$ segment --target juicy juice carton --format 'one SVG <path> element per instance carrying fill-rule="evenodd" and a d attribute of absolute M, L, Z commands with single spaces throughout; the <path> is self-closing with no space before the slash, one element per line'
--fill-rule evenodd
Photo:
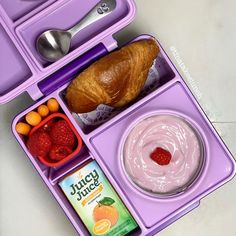
<path fill-rule="evenodd" d="M 98 165 L 96 161 L 91 161 L 83 166 L 72 174 L 64 178 L 59 184 L 65 194 L 92 236 L 102 235 L 107 236 L 122 236 L 126 235 L 137 228 L 138 226 L 136 222 L 131 215 L 123 203 Z"/>

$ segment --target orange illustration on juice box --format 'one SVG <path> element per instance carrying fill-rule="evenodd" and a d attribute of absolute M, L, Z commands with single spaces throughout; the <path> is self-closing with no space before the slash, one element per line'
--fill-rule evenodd
<path fill-rule="evenodd" d="M 68 176 L 59 183 L 63 191 L 78 214 L 86 226 L 92 236 L 100 235 L 109 236 L 122 236 L 126 235 L 137 228 L 137 224 L 115 191 L 98 165 L 96 161 L 91 161 L 72 174 Z"/>

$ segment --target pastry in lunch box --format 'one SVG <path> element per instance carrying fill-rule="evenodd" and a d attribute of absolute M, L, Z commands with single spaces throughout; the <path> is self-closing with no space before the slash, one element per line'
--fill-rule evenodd
<path fill-rule="evenodd" d="M 79 113 L 86 113 L 95 110 L 99 104 L 103 104 L 118 108 L 125 106 L 136 98 L 141 91 L 147 79 L 149 71 L 154 61 L 157 57 L 159 53 L 159 47 L 154 39 L 145 39 L 130 44 L 117 51 L 114 52 L 106 56 L 93 64 L 75 78 L 69 86 L 66 92 L 66 98 L 68 105 L 72 112 Z"/>

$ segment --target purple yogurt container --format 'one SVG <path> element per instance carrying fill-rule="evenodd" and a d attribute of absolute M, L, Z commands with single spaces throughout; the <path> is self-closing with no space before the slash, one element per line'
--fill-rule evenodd
<path fill-rule="evenodd" d="M 39 57 L 35 49 L 35 40 L 39 34 L 48 29 L 53 28 L 67 29 L 77 22 L 94 6 L 100 1 L 90 0 L 85 3 L 81 4 L 79 0 L 42 0 L 31 2 L 23 2 L 2 0 L 0 4 L 0 38 L 4 57 L 0 58 L 1 81 L 0 86 L 0 103 L 5 103 L 13 99 L 20 94 L 27 91 L 35 102 L 28 108 L 16 116 L 12 124 L 13 134 L 25 152 L 34 167 L 65 213 L 79 235 L 89 235 L 87 230 L 58 185 L 59 181 L 66 175 L 80 167 L 85 162 L 91 159 L 96 160 L 119 195 L 139 225 L 139 230 L 131 235 L 153 235 L 167 226 L 199 205 L 201 199 L 231 179 L 235 173 L 235 161 L 187 86 L 159 43 L 161 51 L 153 68 L 158 78 L 153 80 L 149 90 L 145 92 L 132 104 L 125 108 L 118 111 L 111 111 L 112 115 L 102 122 L 96 124 L 90 123 L 91 114 L 83 117 L 77 114 L 71 114 L 64 99 L 64 92 L 69 82 L 78 73 L 100 57 L 117 48 L 117 44 L 112 35 L 129 24 L 134 18 L 136 10 L 134 0 L 117 0 L 117 8 L 112 14 L 102 20 L 97 22 L 79 33 L 73 42 L 70 53 L 62 59 L 49 65 Z M 191 187 L 185 193 L 167 198 L 160 198 L 148 195 L 140 191 L 129 182 L 121 166 L 120 151 L 124 134 L 132 124 L 134 120 L 138 120 L 151 112 L 156 112 L 168 109 L 171 113 L 182 114 L 189 119 L 200 132 L 204 146 L 204 162 L 199 176 Z M 29 152 L 22 137 L 15 130 L 16 124 L 23 119 L 26 114 L 51 98 L 56 98 L 64 112 L 77 130 L 84 142 L 84 146 L 78 155 L 62 166 L 55 168 L 45 166 L 32 156 Z M 151 38 L 147 35 L 142 35 L 134 40 Z M 7 69 L 10 63 L 12 70 Z"/>

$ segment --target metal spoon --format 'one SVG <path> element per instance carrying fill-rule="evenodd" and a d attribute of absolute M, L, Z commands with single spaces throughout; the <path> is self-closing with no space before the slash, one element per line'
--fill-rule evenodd
<path fill-rule="evenodd" d="M 116 0 L 101 0 L 81 21 L 70 29 L 66 31 L 62 30 L 50 30 L 43 33 L 39 36 L 36 43 L 36 47 L 38 52 L 45 60 L 50 62 L 54 62 L 60 59 L 66 55 L 69 51 L 71 45 L 71 41 L 74 36 L 83 29 L 95 22 L 103 18 L 111 13 L 116 7 Z"/>

